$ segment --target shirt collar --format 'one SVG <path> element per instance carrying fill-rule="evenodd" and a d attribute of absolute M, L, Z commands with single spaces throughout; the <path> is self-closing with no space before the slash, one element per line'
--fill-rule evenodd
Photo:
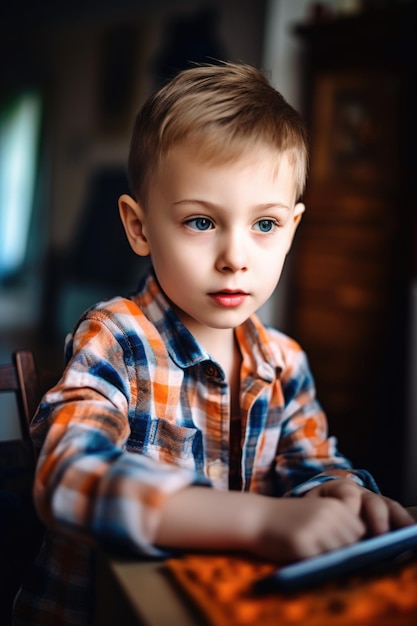
<path fill-rule="evenodd" d="M 278 377 L 284 366 L 283 354 L 276 341 L 275 343 L 271 336 L 271 331 L 264 326 L 258 317 L 254 314 L 240 326 L 235 329 L 236 336 L 242 355 L 244 361 L 248 369 L 255 372 L 260 378 L 270 382 Z"/>
<path fill-rule="evenodd" d="M 181 368 L 187 368 L 210 359 L 210 355 L 202 348 L 178 317 L 170 305 L 156 278 L 152 268 L 143 279 L 138 292 L 134 297 L 135 300 L 144 314 L 156 327 L 173 361 Z"/>
<path fill-rule="evenodd" d="M 145 315 L 156 327 L 162 338 L 173 361 L 181 368 L 186 368 L 211 359 L 209 354 L 195 339 L 178 317 L 170 305 L 156 278 L 152 268 L 144 278 L 134 298 Z M 276 344 L 271 342 L 271 337 L 256 315 L 253 315 L 235 330 L 236 338 L 244 361 L 249 369 L 268 382 L 272 382 L 283 367 L 283 361 L 282 354 Z"/>

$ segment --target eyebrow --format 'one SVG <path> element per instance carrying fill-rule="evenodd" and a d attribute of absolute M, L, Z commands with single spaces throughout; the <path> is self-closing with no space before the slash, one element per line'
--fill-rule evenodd
<path fill-rule="evenodd" d="M 196 204 L 209 209 L 222 209 L 223 207 L 209 201 L 194 199 L 183 199 L 173 203 L 173 206 L 178 206 L 184 204 Z M 257 211 L 262 211 L 271 209 L 286 210 L 290 211 L 290 207 L 287 205 L 278 201 L 279 202 L 273 202 L 265 203 L 251 207 L 252 210 Z"/>

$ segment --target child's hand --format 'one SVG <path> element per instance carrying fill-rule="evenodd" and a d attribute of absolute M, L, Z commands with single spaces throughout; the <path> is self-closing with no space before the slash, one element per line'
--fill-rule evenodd
<path fill-rule="evenodd" d="M 258 534 L 258 539 L 255 543 L 254 553 L 261 558 L 272 559 L 284 563 L 315 556 L 328 551 L 354 543 L 362 538 L 366 532 L 366 528 L 359 515 L 341 499 L 331 497 L 327 498 L 281 498 L 272 500 L 265 497 L 263 503 L 259 503 L 258 511 L 261 516 L 261 530 Z"/>
<path fill-rule="evenodd" d="M 195 486 L 186 488 L 170 495 L 164 503 L 155 538 L 156 546 L 200 551 L 204 550 L 249 553 L 259 558 L 284 563 L 318 555 L 324 552 L 354 543 L 365 535 L 366 528 L 359 515 L 340 498 L 328 497 L 275 498 L 256 494 L 233 491 L 227 492 Z"/>
<path fill-rule="evenodd" d="M 350 510 L 360 517 L 365 524 L 368 534 L 373 535 L 381 534 L 395 528 L 406 526 L 415 522 L 412 516 L 397 502 L 389 498 L 374 493 L 365 488 L 358 485 L 353 481 L 349 479 L 337 479 L 328 481 L 310 491 L 305 497 L 335 498 L 340 500 L 348 506 Z"/>
<path fill-rule="evenodd" d="M 252 493 L 228 492 L 196 486 L 188 487 L 170 495 L 162 506 L 160 520 L 156 527 L 155 544 L 161 547 L 200 551 L 204 550 L 249 553 L 259 558 L 284 563 L 310 557 L 354 543 L 368 534 L 376 534 L 413 523 L 413 519 L 402 506 L 388 498 L 373 493 L 348 479 L 335 479 L 316 487 L 303 497 L 289 498 L 275 498 Z"/>

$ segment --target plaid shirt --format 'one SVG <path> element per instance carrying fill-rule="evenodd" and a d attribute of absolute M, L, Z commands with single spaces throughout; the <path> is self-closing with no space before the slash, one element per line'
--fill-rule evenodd
<path fill-rule="evenodd" d="M 129 299 L 119 297 L 96 305 L 83 316 L 67 345 L 68 365 L 59 383 L 45 395 L 32 426 L 32 438 L 41 449 L 35 485 L 35 499 L 40 513 L 49 530 L 42 550 L 16 604 L 16 625 L 91 624 L 93 546 L 150 556 L 164 556 L 153 544 L 161 506 L 169 494 L 192 484 L 203 484 L 218 489 L 228 489 L 230 462 L 230 392 L 221 368 L 195 340 L 173 312 L 151 272 L 138 292 Z M 314 383 L 304 353 L 296 343 L 279 332 L 264 327 L 254 315 L 235 331 L 242 357 L 241 380 L 241 446 L 240 477 L 242 490 L 277 496 L 298 495 L 324 481 L 346 475 L 372 489 L 378 489 L 366 471 L 353 470 L 348 460 L 338 453 L 335 439 L 327 436 L 327 421 L 315 397 Z"/>

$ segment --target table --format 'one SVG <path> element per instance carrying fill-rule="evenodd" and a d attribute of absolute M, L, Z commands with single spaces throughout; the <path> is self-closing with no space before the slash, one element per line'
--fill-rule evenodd
<path fill-rule="evenodd" d="M 179 590 L 170 582 L 164 571 L 164 564 L 160 561 L 148 561 L 110 559 L 99 553 L 97 565 L 97 609 L 94 626 L 114 626 L 118 624 L 125 626 L 203 626 L 201 617 L 194 612 L 190 604 L 185 601 L 181 601 Z"/>
<path fill-rule="evenodd" d="M 125 626 L 205 626 L 203 618 L 196 611 L 179 588 L 167 577 L 163 561 L 145 561 L 110 558 L 101 552 L 98 556 L 97 579 L 97 611 L 94 626 L 113 626 L 119 623 Z M 417 506 L 408 508 L 417 521 Z"/>

